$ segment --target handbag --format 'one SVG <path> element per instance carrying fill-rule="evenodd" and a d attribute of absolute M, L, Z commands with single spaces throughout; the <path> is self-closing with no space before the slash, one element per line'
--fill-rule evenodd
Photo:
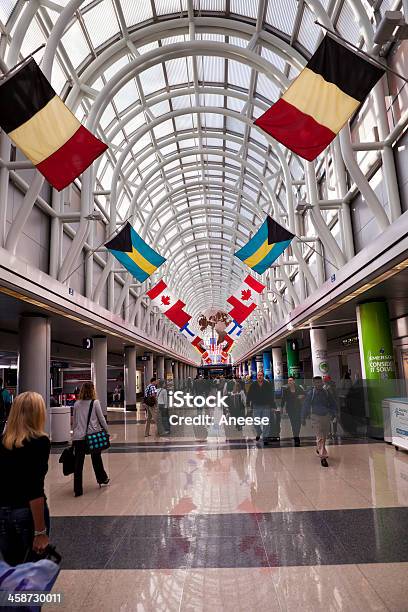
<path fill-rule="evenodd" d="M 94 404 L 94 400 L 91 401 L 88 414 L 86 431 L 85 440 L 85 454 L 90 454 L 94 451 L 100 451 L 108 449 L 110 446 L 110 440 L 109 433 L 103 429 L 100 431 L 88 434 L 89 425 Z"/>
<path fill-rule="evenodd" d="M 59 565 L 61 564 L 62 559 L 61 555 L 57 551 L 54 545 L 49 544 L 40 554 L 32 549 L 28 549 L 25 556 L 24 563 L 29 562 L 37 562 L 45 559 Z"/>
<path fill-rule="evenodd" d="M 69 446 L 64 449 L 60 456 L 59 461 L 62 465 L 63 473 L 64 477 L 74 473 L 75 463 L 75 459 L 73 446 Z"/>

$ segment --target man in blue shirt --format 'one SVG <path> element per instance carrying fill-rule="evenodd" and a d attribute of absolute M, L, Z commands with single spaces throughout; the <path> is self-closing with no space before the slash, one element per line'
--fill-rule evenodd
<path fill-rule="evenodd" d="M 322 377 L 317 375 L 313 379 L 313 387 L 307 393 L 302 410 L 303 424 L 307 416 L 311 415 L 313 429 L 316 435 L 316 451 L 319 455 L 322 467 L 328 467 L 327 457 L 328 453 L 325 445 L 326 439 L 330 432 L 330 423 L 336 414 L 336 403 L 332 394 L 324 387 Z"/>

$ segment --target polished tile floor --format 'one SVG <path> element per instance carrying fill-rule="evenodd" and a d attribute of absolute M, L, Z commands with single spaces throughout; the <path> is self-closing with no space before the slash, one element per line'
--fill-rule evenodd
<path fill-rule="evenodd" d="M 332 441 L 328 469 L 322 468 L 314 450 L 311 434 L 306 428 L 301 448 L 292 448 L 287 421 L 282 420 L 282 446 L 264 447 L 254 442 L 251 427 L 236 435 L 220 428 L 211 432 L 206 440 L 199 440 L 193 428 L 174 428 L 169 438 L 144 437 L 143 414 L 109 411 L 113 447 L 103 458 L 112 484 L 100 490 L 95 483 L 89 459 L 85 465 L 83 498 L 73 498 L 71 477 L 63 477 L 58 461 L 60 449 L 53 449 L 46 489 L 52 517 L 52 538 L 63 555 L 63 568 L 53 591 L 64 592 L 64 604 L 54 610 L 153 611 L 298 611 L 408 611 L 408 455 L 382 443 L 360 439 Z"/>

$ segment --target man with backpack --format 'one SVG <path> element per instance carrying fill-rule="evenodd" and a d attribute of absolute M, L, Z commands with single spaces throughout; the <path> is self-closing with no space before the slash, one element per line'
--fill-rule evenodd
<path fill-rule="evenodd" d="M 148 437 L 150 434 L 150 426 L 152 422 L 157 423 L 157 386 L 156 388 L 157 381 L 155 377 L 150 379 L 150 384 L 146 386 L 145 390 L 144 399 L 144 403 L 146 410 L 146 418 L 145 437 Z"/>
<path fill-rule="evenodd" d="M 0 378 L 0 434 L 2 434 L 10 411 L 12 402 L 11 397 L 7 389 L 3 387 L 3 380 L 4 379 Z"/>
<path fill-rule="evenodd" d="M 330 424 L 336 413 L 336 403 L 332 394 L 324 387 L 322 377 L 316 375 L 313 379 L 313 387 L 307 392 L 302 411 L 303 424 L 305 424 L 306 417 L 311 415 L 313 429 L 316 435 L 316 451 L 320 458 L 322 467 L 328 467 L 327 459 L 328 455 L 326 447 L 326 439 L 330 432 Z"/>

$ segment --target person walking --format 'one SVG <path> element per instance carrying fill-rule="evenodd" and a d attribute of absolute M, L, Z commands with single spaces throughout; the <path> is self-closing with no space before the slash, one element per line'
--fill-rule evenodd
<path fill-rule="evenodd" d="M 286 409 L 291 425 L 294 443 L 296 447 L 300 447 L 300 432 L 302 416 L 302 402 L 305 397 L 305 392 L 302 386 L 296 383 L 294 377 L 288 377 L 287 386 L 283 388 L 282 395 L 282 402 L 281 406 Z"/>
<path fill-rule="evenodd" d="M 25 392 L 18 395 L 13 402 L 5 429 L 0 441 L 0 551 L 5 561 L 10 565 L 16 565 L 23 562 L 29 550 L 39 554 L 46 549 L 49 543 L 48 537 L 50 524 L 49 512 L 44 491 L 44 481 L 48 468 L 50 449 L 50 440 L 45 432 L 46 408 L 42 396 L 34 392 Z"/>
<path fill-rule="evenodd" d="M 0 434 L 3 433 L 5 425 L 7 421 L 11 407 L 12 402 L 10 394 L 7 389 L 3 385 L 3 380 L 4 379 L 0 378 Z"/>
<path fill-rule="evenodd" d="M 257 374 L 257 379 L 250 385 L 246 401 L 247 406 L 252 405 L 253 413 L 254 417 L 262 418 L 267 417 L 269 421 L 267 425 L 254 425 L 256 436 L 256 441 L 259 441 L 262 435 L 264 445 L 267 445 L 269 436 L 272 410 L 276 410 L 276 405 L 275 401 L 273 384 L 264 380 L 264 373 L 261 369 Z"/>
<path fill-rule="evenodd" d="M 95 433 L 104 430 L 108 433 L 108 427 L 99 401 L 96 397 L 96 391 L 93 381 L 83 383 L 79 393 L 79 399 L 74 403 L 73 420 L 73 442 L 75 462 L 74 475 L 74 497 L 82 496 L 83 492 L 83 469 L 86 451 L 86 443 L 85 438 L 88 433 Z M 100 449 L 91 451 L 91 459 L 96 479 L 100 487 L 108 484 L 110 480 L 104 468 Z"/>
<path fill-rule="evenodd" d="M 157 389 L 156 385 L 157 381 L 155 377 L 152 377 L 149 384 L 145 389 L 144 403 L 146 408 L 146 416 L 145 437 L 148 437 L 150 434 L 150 427 L 152 423 L 157 423 Z"/>
<path fill-rule="evenodd" d="M 169 434 L 170 432 L 169 412 L 168 405 L 168 395 L 165 380 L 160 380 L 158 384 L 157 394 L 156 398 L 158 407 L 157 424 L 157 434 L 160 436 Z"/>
<path fill-rule="evenodd" d="M 241 388 L 240 382 L 236 380 L 233 387 L 232 392 L 228 396 L 227 401 L 230 416 L 237 419 L 240 417 L 245 417 L 245 409 L 246 399 L 245 392 Z M 235 428 L 239 431 L 242 431 L 243 427 L 237 423 Z"/>
<path fill-rule="evenodd" d="M 321 376 L 315 376 L 313 379 L 313 387 L 307 392 L 302 409 L 302 420 L 304 425 L 307 416 L 311 414 L 312 424 L 313 429 L 316 435 L 316 451 L 320 458 L 322 467 L 329 467 L 327 462 L 328 454 L 326 447 L 326 439 L 330 432 L 330 423 L 336 413 L 336 404 L 332 395 L 323 385 L 323 381 Z"/>

